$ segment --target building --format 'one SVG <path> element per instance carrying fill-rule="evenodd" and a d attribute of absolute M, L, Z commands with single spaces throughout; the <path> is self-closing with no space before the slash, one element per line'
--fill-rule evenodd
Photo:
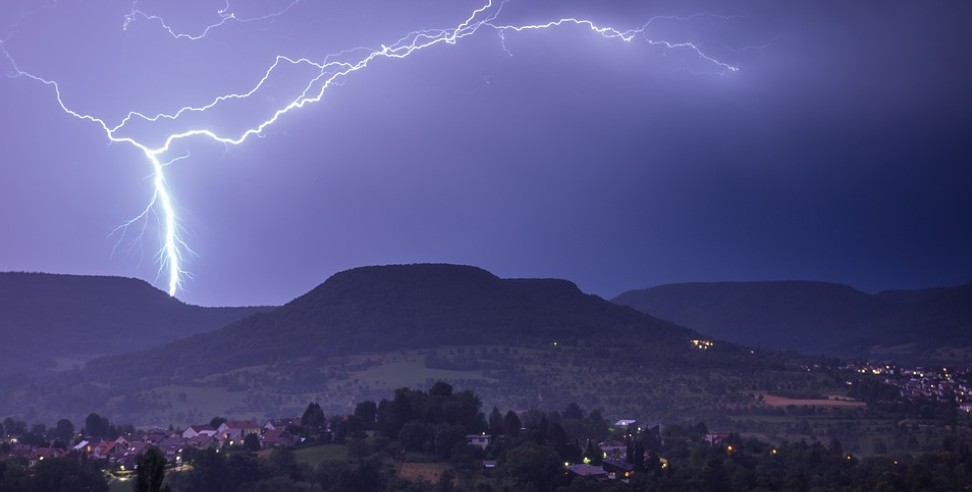
<path fill-rule="evenodd" d="M 487 434 L 483 433 L 484 434 L 471 434 L 466 436 L 466 443 L 469 445 L 478 447 L 484 450 L 490 445 L 491 441 L 491 436 Z"/>
<path fill-rule="evenodd" d="M 220 439 L 225 442 L 231 442 L 241 443 L 247 435 L 254 434 L 258 436 L 261 434 L 261 427 L 257 422 L 250 420 L 245 421 L 228 421 L 221 424 L 217 430 Z"/>
<path fill-rule="evenodd" d="M 187 438 L 192 438 L 201 435 L 213 436 L 213 435 L 217 434 L 217 430 L 207 424 L 201 425 L 191 425 L 182 433 L 182 437 Z"/>

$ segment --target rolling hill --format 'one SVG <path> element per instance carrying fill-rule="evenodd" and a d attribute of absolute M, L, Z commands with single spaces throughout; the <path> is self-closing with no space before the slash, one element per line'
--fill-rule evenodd
<path fill-rule="evenodd" d="M 871 295 L 841 284 L 800 281 L 775 281 L 771 282 L 730 282 L 671 284 L 626 292 L 613 301 L 692 328 L 709 336 L 738 343 L 774 349 L 794 350 L 805 353 L 918 361 L 972 361 L 972 345 L 972 284 L 910 291 L 889 291 Z"/>
<path fill-rule="evenodd" d="M 337 273 L 309 292 L 276 309 L 247 316 L 221 328 L 142 351 L 93 359 L 81 370 L 64 372 L 33 385 L 0 386 L 0 415 L 34 412 L 43 418 L 80 417 L 92 411 L 144 425 L 207 421 L 214 415 L 257 416 L 298 414 L 307 401 L 319 401 L 327 412 L 346 411 L 350 402 L 378 398 L 401 386 L 420 387 L 439 379 L 476 391 L 488 405 L 522 409 L 542 405 L 561 408 L 570 402 L 608 409 L 614 414 L 644 414 L 656 419 L 723 416 L 726 409 L 752 404 L 754 390 L 821 388 L 819 377 L 807 373 L 800 358 L 758 351 L 719 341 L 701 348 L 690 341 L 701 336 L 694 331 L 580 291 L 572 282 L 554 279 L 503 279 L 477 267 L 435 264 L 364 267 Z"/>
<path fill-rule="evenodd" d="M 29 374 L 42 370 L 79 364 L 93 356 L 142 350 L 188 336 L 215 329 L 267 308 L 208 308 L 185 304 L 143 281 L 129 278 L 6 272 L 0 274 L 0 356 L 0 374 L 11 373 Z"/>
<path fill-rule="evenodd" d="M 596 340 L 601 337 L 648 337 L 660 346 L 683 345 L 693 332 L 674 324 L 581 292 L 571 281 L 551 279 L 502 279 L 477 267 L 437 264 L 420 264 L 356 268 L 336 274 L 307 293 L 277 309 L 244 318 L 221 329 L 187 338 L 147 352 L 95 360 L 89 368 L 106 377 L 117 374 L 133 377 L 131 370 L 120 370 L 150 362 L 146 376 L 200 377 L 237 368 L 305 358 L 320 360 L 348 354 L 453 345 L 546 343 L 556 340 L 566 344 Z"/>

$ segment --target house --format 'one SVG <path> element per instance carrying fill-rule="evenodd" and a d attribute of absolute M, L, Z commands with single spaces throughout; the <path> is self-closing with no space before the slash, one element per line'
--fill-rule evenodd
<path fill-rule="evenodd" d="M 201 425 L 191 425 L 182 432 L 182 437 L 187 438 L 192 438 L 199 435 L 203 435 L 212 436 L 216 434 L 217 430 L 207 424 Z"/>
<path fill-rule="evenodd" d="M 274 429 L 268 430 L 261 436 L 261 444 L 263 448 L 287 447 L 292 446 L 296 443 L 296 438 L 284 429 L 278 428 Z"/>
<path fill-rule="evenodd" d="M 567 467 L 568 472 L 581 477 L 590 477 L 596 479 L 603 478 L 607 478 L 608 474 L 601 466 L 597 466 L 586 464 L 575 464 Z"/>
<path fill-rule="evenodd" d="M 713 445 L 717 444 L 728 438 L 729 434 L 722 432 L 711 432 L 713 433 L 708 433 L 703 437 L 704 441 L 709 443 Z"/>
<path fill-rule="evenodd" d="M 167 460 L 174 461 L 188 446 L 189 439 L 181 437 L 168 437 L 157 443 L 158 448 L 162 450 Z"/>
<path fill-rule="evenodd" d="M 263 424 L 263 429 L 267 430 L 284 429 L 289 426 L 301 426 L 301 417 L 295 418 L 282 418 L 268 419 L 264 425 Z"/>
<path fill-rule="evenodd" d="M 142 454 L 150 447 L 156 447 L 153 443 L 146 441 L 134 441 L 129 443 L 129 446 L 122 452 L 114 458 L 114 460 L 121 470 L 134 470 L 138 456 Z"/>
<path fill-rule="evenodd" d="M 14 457 L 23 457 L 29 460 L 34 451 L 32 446 L 24 444 L 14 444 L 9 452 L 9 456 Z"/>
<path fill-rule="evenodd" d="M 478 447 L 484 450 L 490 445 L 491 441 L 491 436 L 485 433 L 480 434 L 471 434 L 466 436 L 466 443 L 469 445 Z"/>
<path fill-rule="evenodd" d="M 628 447 L 626 443 L 618 441 L 607 441 L 599 443 L 599 446 L 603 453 L 603 458 L 620 459 L 625 459 L 627 455 L 627 449 Z"/>
<path fill-rule="evenodd" d="M 602 467 L 607 474 L 609 478 L 616 479 L 627 479 L 634 475 L 634 465 L 625 461 L 610 459 L 605 459 L 602 463 Z"/>
<path fill-rule="evenodd" d="M 219 447 L 220 443 L 216 436 L 214 435 L 199 434 L 199 435 L 186 439 L 186 446 L 191 448 L 202 449 L 214 448 Z"/>
<path fill-rule="evenodd" d="M 127 446 L 127 441 L 120 445 L 118 441 L 102 441 L 93 446 L 91 453 L 92 458 L 99 459 L 108 459 L 112 457 Z"/>
<path fill-rule="evenodd" d="M 37 463 L 46 459 L 51 459 L 58 458 L 67 453 L 64 450 L 56 448 L 40 447 L 33 450 L 28 459 L 30 467 Z"/>
<path fill-rule="evenodd" d="M 166 429 L 156 427 L 146 432 L 143 436 L 143 440 L 156 444 L 169 437 L 175 434 L 174 432 Z"/>
<path fill-rule="evenodd" d="M 241 443 L 246 436 L 250 434 L 254 434 L 258 436 L 261 434 L 261 426 L 254 421 L 250 420 L 244 421 L 228 421 L 221 424 L 217 430 L 221 440 L 225 442 L 229 441 Z"/>

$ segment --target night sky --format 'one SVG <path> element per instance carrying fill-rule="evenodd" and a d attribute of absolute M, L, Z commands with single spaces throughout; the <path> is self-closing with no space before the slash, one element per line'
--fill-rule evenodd
<path fill-rule="evenodd" d="M 329 88 L 321 101 L 286 114 L 259 136 L 234 147 L 198 137 L 179 141 L 163 160 L 189 155 L 164 169 L 188 248 L 179 299 L 201 305 L 279 304 L 299 295 L 339 270 L 373 264 L 442 262 L 478 265 L 504 277 L 559 277 L 574 281 L 585 291 L 609 297 L 632 288 L 684 281 L 803 279 L 843 282 L 866 291 L 956 284 L 972 281 L 972 3 L 959 1 L 558 1 L 510 0 L 495 23 L 520 26 L 575 16 L 620 29 L 637 28 L 654 16 L 711 13 L 686 19 L 656 19 L 645 32 L 651 39 L 694 43 L 707 55 L 740 71 L 700 58 L 695 50 L 608 39 L 576 24 L 501 35 L 487 27 L 452 44 L 437 44 L 403 59 L 378 59 Z M 198 34 L 220 20 L 221 1 L 167 2 L 126 0 L 4 1 L 0 5 L 0 36 L 11 59 L 1 59 L 0 112 L 0 270 L 138 276 L 165 290 L 166 273 L 159 273 L 160 228 L 157 210 L 123 230 L 115 230 L 141 213 L 153 197 L 152 167 L 133 145 L 110 142 L 99 125 L 64 114 L 52 87 L 15 73 L 17 69 L 59 83 L 66 106 L 117 125 L 128 112 L 165 113 L 253 87 L 278 55 L 322 61 L 326 55 L 357 47 L 380 49 L 416 29 L 455 28 L 483 3 L 460 0 L 354 1 L 231 1 L 230 12 L 251 22 L 226 21 L 195 41 L 172 33 Z M 313 75 L 306 65 L 280 70 L 256 96 L 168 125 L 133 124 L 127 134 L 155 146 L 170 131 L 205 127 L 237 135 L 295 97 Z"/>

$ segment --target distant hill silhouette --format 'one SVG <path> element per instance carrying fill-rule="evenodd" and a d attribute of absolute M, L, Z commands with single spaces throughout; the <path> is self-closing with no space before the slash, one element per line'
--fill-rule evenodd
<path fill-rule="evenodd" d="M 109 377 L 124 368 L 135 366 L 153 368 L 152 376 L 179 374 L 194 377 L 243 367 L 311 357 L 318 358 L 363 352 L 450 345 L 527 343 L 556 340 L 567 342 L 617 336 L 650 340 L 662 347 L 676 344 L 687 351 L 690 330 L 584 293 L 569 281 L 549 279 L 502 279 L 476 267 L 436 264 L 360 267 L 339 273 L 317 287 L 274 311 L 256 314 L 213 332 L 202 334 L 139 354 L 101 359 L 90 363 L 91 369 Z"/>
<path fill-rule="evenodd" d="M 92 359 L 83 369 L 40 378 L 33 385 L 0 379 L 0 415 L 35 413 L 50 420 L 92 411 L 142 423 L 202 421 L 211 418 L 213 404 L 227 415 L 283 415 L 299 412 L 306 397 L 328 403 L 329 412 L 347 411 L 348 401 L 373 398 L 396 384 L 426 384 L 433 377 L 474 389 L 487 400 L 512 408 L 528 408 L 536 404 L 564 406 L 573 401 L 627 415 L 637 414 L 649 406 L 654 414 L 680 418 L 722 415 L 727 406 L 753 398 L 741 388 L 804 388 L 808 375 L 801 365 L 811 359 L 755 350 L 719 341 L 703 349 L 689 342 L 701 336 L 692 330 L 580 291 L 572 282 L 552 279 L 502 279 L 477 267 L 436 264 L 360 267 L 335 274 L 317 287 L 281 307 L 248 316 L 214 331 L 203 333 L 139 352 Z"/>
<path fill-rule="evenodd" d="M 972 347 L 972 282 L 960 286 L 910 291 L 890 291 L 878 293 L 877 297 L 883 299 L 894 299 L 898 301 L 889 312 L 865 325 L 863 332 L 869 334 L 872 340 L 887 340 L 886 345 L 914 344 L 926 352 L 947 351 L 951 349 Z M 939 352 L 936 357 L 946 359 L 951 358 L 947 353 Z M 960 357 L 972 361 L 972 353 Z"/>
<path fill-rule="evenodd" d="M 906 291 L 889 291 L 871 295 L 841 284 L 803 281 L 774 281 L 770 282 L 727 282 L 672 284 L 625 292 L 613 301 L 695 329 L 709 336 L 738 343 L 774 349 L 794 350 L 810 354 L 927 360 L 956 358 L 962 361 L 972 355 L 955 353 L 955 349 L 972 347 L 972 283 L 960 286 Z"/>
<path fill-rule="evenodd" d="M 54 367 L 57 359 L 100 354 L 113 354 L 142 350 L 180 338 L 215 329 L 267 308 L 209 308 L 187 305 L 143 281 L 129 278 L 5 272 L 0 275 L 0 373 L 29 373 Z"/>

